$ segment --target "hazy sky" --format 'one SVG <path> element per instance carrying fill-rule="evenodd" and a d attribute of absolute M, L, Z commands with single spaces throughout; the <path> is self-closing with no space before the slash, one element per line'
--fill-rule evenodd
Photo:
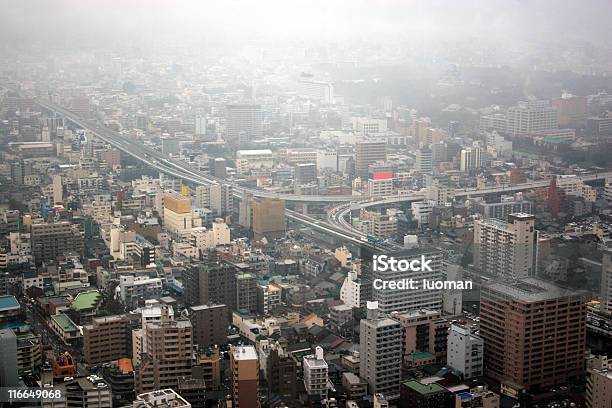
<path fill-rule="evenodd" d="M 0 18 L 0 40 L 6 45 L 28 43 L 32 41 L 52 42 L 57 44 L 95 41 L 99 43 L 120 41 L 125 44 L 163 40 L 193 40 L 267 42 L 287 40 L 296 40 L 318 44 L 322 42 L 371 39 L 375 41 L 408 40 L 416 36 L 430 41 L 482 38 L 491 41 L 507 42 L 516 38 L 533 42 L 552 39 L 585 39 L 595 42 L 607 42 L 611 35 L 612 3 L 608 0 L 522 0 L 385 0 L 260 0 L 178 1 L 140 0 L 2 0 Z"/>

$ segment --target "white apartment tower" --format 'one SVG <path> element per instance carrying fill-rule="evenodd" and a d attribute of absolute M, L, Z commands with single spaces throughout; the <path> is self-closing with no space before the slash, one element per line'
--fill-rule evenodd
<path fill-rule="evenodd" d="M 535 216 L 523 213 L 514 213 L 509 215 L 507 221 L 496 219 L 477 220 L 474 225 L 474 267 L 484 273 L 504 279 L 512 280 L 535 275 L 535 261 L 537 232 L 534 227 L 535 221 Z"/>
<path fill-rule="evenodd" d="M 379 315 L 378 302 L 367 302 L 367 318 L 360 321 L 360 377 L 367 382 L 371 394 L 382 394 L 389 400 L 398 399 L 400 392 L 401 370 L 402 338 L 402 331 L 400 323 L 393 319 Z"/>
<path fill-rule="evenodd" d="M 317 346 L 314 355 L 305 356 L 303 360 L 303 373 L 305 390 L 307 391 L 308 395 L 320 395 L 322 399 L 327 399 L 328 367 L 327 363 L 324 359 L 323 350 L 320 346 Z"/>
<path fill-rule="evenodd" d="M 470 328 L 466 326 L 456 324 L 452 324 L 447 339 L 447 365 L 463 373 L 466 379 L 477 377 L 483 375 L 483 366 L 484 340 L 480 337 L 472 333 Z"/>

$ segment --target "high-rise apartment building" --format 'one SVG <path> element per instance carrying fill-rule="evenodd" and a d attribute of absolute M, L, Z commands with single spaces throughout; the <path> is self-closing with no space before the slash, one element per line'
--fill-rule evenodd
<path fill-rule="evenodd" d="M 216 345 L 220 346 L 227 342 L 227 328 L 229 324 L 227 305 L 222 304 L 215 305 L 203 305 L 193 306 L 189 308 L 189 314 L 193 329 L 193 341 L 201 348 L 206 348 Z"/>
<path fill-rule="evenodd" d="M 586 401 L 588 408 L 608 408 L 612 399 L 612 361 L 610 361 L 606 355 L 601 355 L 589 360 L 587 370 Z"/>
<path fill-rule="evenodd" d="M 422 261 L 427 264 L 415 271 L 402 271 L 398 268 L 386 267 L 378 262 L 378 268 L 372 271 L 373 286 L 372 295 L 373 300 L 378 301 L 378 306 L 382 313 L 398 312 L 403 313 L 423 309 L 438 310 L 442 309 L 442 290 L 421 287 L 424 279 L 431 282 L 442 280 L 443 276 L 441 253 L 433 248 L 419 247 L 400 251 L 388 254 L 388 258 L 393 257 L 398 261 L 402 260 L 407 261 Z M 383 287 L 383 282 L 399 282 L 404 279 L 413 279 L 415 285 L 419 285 L 417 290 Z"/>
<path fill-rule="evenodd" d="M 2 363 L 0 366 L 0 387 L 14 387 L 18 386 L 19 380 L 18 373 L 17 350 L 17 337 L 12 329 L 2 329 L 0 332 L 0 358 L 2 359 Z"/>
<path fill-rule="evenodd" d="M 447 365 L 461 372 L 466 379 L 482 376 L 483 372 L 484 344 L 484 340 L 479 336 L 473 333 L 468 325 L 452 324 L 448 334 L 447 353 Z"/>
<path fill-rule="evenodd" d="M 259 408 L 258 393 L 258 375 L 259 371 L 258 362 L 258 354 L 253 346 L 234 346 L 230 351 L 230 363 L 232 379 L 232 397 L 235 408 Z"/>
<path fill-rule="evenodd" d="M 479 147 L 469 147 L 461 150 L 460 159 L 460 170 L 463 172 L 468 172 L 482 167 L 483 162 L 483 158 L 482 149 Z"/>
<path fill-rule="evenodd" d="M 83 326 L 83 354 L 86 362 L 92 365 L 119 360 L 121 358 L 130 357 L 132 353 L 132 345 L 131 341 L 134 324 L 137 319 L 136 315 L 118 315 L 96 318 L 92 319 L 90 324 Z"/>
<path fill-rule="evenodd" d="M 280 238 L 284 236 L 286 230 L 285 207 L 285 201 L 282 199 L 273 199 L 263 198 L 261 199 L 254 199 L 251 205 L 252 211 L 252 227 L 254 235 L 254 239 L 258 240 L 264 237 L 271 239 Z"/>
<path fill-rule="evenodd" d="M 586 298 L 584 293 L 575 291 L 535 278 L 524 278 L 512 283 L 503 283 L 497 282 L 484 285 L 481 290 L 480 323 L 480 335 L 484 341 L 484 360 L 485 374 L 497 381 L 517 384 L 529 391 L 544 389 L 579 378 L 584 374 L 586 338 Z"/>
<path fill-rule="evenodd" d="M 401 375 L 401 366 L 402 340 L 402 332 L 400 323 L 393 319 L 379 315 L 378 302 L 367 302 L 367 318 L 360 321 L 360 362 L 359 373 L 361 378 L 368 382 L 370 394 L 383 394 L 387 399 L 391 400 L 399 398 Z"/>
<path fill-rule="evenodd" d="M 315 395 L 320 397 L 322 399 L 326 399 L 328 394 L 327 384 L 328 382 L 328 363 L 324 360 L 323 349 L 318 345 L 315 350 L 315 354 L 306 356 L 303 359 L 303 368 L 304 386 L 306 391 L 309 396 Z"/>
<path fill-rule="evenodd" d="M 257 292 L 256 277 L 250 273 L 240 273 L 236 275 L 236 309 L 242 311 L 249 313 L 257 313 Z"/>
<path fill-rule="evenodd" d="M 442 318 L 440 310 L 431 310 L 423 309 L 407 313 L 399 314 L 396 316 L 400 323 L 404 334 L 404 339 L 402 356 L 405 362 L 410 361 L 413 356 L 422 353 L 431 353 L 439 363 L 445 361 L 447 350 L 447 341 L 449 325 L 448 320 Z"/>
<path fill-rule="evenodd" d="M 63 190 L 62 177 L 59 175 L 54 175 L 52 179 L 53 187 L 53 204 L 60 203 L 64 202 L 63 201 Z"/>
<path fill-rule="evenodd" d="M 522 198 L 511 197 L 502 197 L 499 202 L 488 203 L 483 200 L 474 203 L 474 212 L 481 214 L 483 218 L 487 219 L 492 218 L 504 220 L 512 213 L 524 213 L 531 214 L 533 210 L 532 202 Z"/>
<path fill-rule="evenodd" d="M 185 301 L 187 305 L 194 306 L 201 305 L 224 304 L 231 310 L 235 310 L 236 300 L 236 277 L 237 271 L 235 266 L 226 262 L 203 262 L 187 268 L 184 273 L 185 291 Z"/>
<path fill-rule="evenodd" d="M 191 323 L 187 320 L 166 320 L 150 322 L 143 327 L 143 339 L 142 344 L 143 352 L 140 363 L 135 369 L 135 388 L 138 393 L 150 392 L 150 391 L 176 387 L 178 377 L 191 375 L 193 343 Z"/>
<path fill-rule="evenodd" d="M 266 377 L 268 384 L 268 397 L 270 398 L 276 395 L 288 398 L 296 398 L 297 394 L 297 378 L 296 374 L 297 368 L 296 360 L 291 357 L 280 347 L 270 349 L 266 364 Z"/>
<path fill-rule="evenodd" d="M 416 171 L 423 174 L 430 174 L 433 170 L 433 155 L 432 150 L 428 147 L 422 147 L 416 151 L 416 155 L 415 170 Z"/>
<path fill-rule="evenodd" d="M 84 244 L 84 236 L 80 231 L 78 225 L 65 221 L 46 223 L 36 223 L 31 225 L 31 248 L 33 257 L 37 263 L 45 261 L 54 260 L 57 256 L 70 252 L 82 253 Z"/>
<path fill-rule="evenodd" d="M 509 215 L 507 221 L 493 219 L 477 220 L 474 225 L 474 267 L 489 275 L 496 276 L 502 279 L 513 279 L 531 276 L 535 274 L 535 262 L 537 233 L 535 229 L 535 216 L 523 213 L 514 213 Z"/>
<path fill-rule="evenodd" d="M 252 104 L 242 104 L 240 105 L 227 105 L 227 140 L 236 143 L 241 144 L 262 138 L 262 114 L 260 105 Z"/>
<path fill-rule="evenodd" d="M 386 161 L 386 140 L 363 140 L 356 143 L 355 158 L 355 168 L 356 176 L 365 180 L 368 175 L 368 166 L 378 161 Z"/>
<path fill-rule="evenodd" d="M 210 191 L 209 195 L 210 199 L 210 209 L 214 212 L 215 216 L 224 216 L 232 214 L 233 210 L 233 185 L 218 183 L 220 184 L 216 184 L 210 185 Z"/>

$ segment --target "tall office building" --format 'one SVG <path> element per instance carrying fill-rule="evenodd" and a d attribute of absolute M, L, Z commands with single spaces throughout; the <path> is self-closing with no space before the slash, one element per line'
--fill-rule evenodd
<path fill-rule="evenodd" d="M 363 140 L 356 143 L 355 158 L 355 166 L 356 176 L 365 180 L 368 175 L 368 166 L 378 161 L 386 161 L 386 140 Z"/>
<path fill-rule="evenodd" d="M 14 387 L 18 386 L 19 378 L 18 374 L 17 347 L 17 337 L 12 329 L 2 329 L 0 332 L 0 356 L 2 363 L 0 366 L 0 387 Z"/>
<path fill-rule="evenodd" d="M 285 201 L 281 199 L 258 198 L 253 200 L 251 205 L 252 211 L 252 227 L 254 235 L 254 239 L 258 240 L 264 237 L 271 239 L 282 238 L 285 234 L 286 229 L 285 206 Z"/>
<path fill-rule="evenodd" d="M 327 386 L 328 380 L 328 363 L 324 360 L 323 349 L 318 345 L 315 350 L 315 354 L 306 356 L 303 359 L 303 370 L 304 386 L 306 391 L 309 396 L 320 396 L 321 399 L 326 399 L 328 394 Z"/>
<path fill-rule="evenodd" d="M 135 386 L 137 393 L 141 393 L 168 388 L 176 388 L 178 376 L 191 376 L 192 356 L 192 324 L 187 320 L 167 320 L 148 322 L 143 328 L 143 339 L 142 346 L 143 352 L 140 363 L 135 369 Z"/>
<path fill-rule="evenodd" d="M 468 325 L 452 324 L 448 334 L 447 353 L 447 365 L 459 371 L 463 374 L 465 379 L 483 376 L 484 340 L 479 336 L 473 333 Z"/>
<path fill-rule="evenodd" d="M 237 271 L 235 266 L 226 262 L 203 262 L 187 268 L 184 273 L 185 291 L 185 303 L 190 306 L 220 304 L 224 304 L 231 310 L 235 310 L 236 300 L 236 277 Z"/>
<path fill-rule="evenodd" d="M 509 215 L 507 221 L 493 219 L 477 220 L 474 225 L 474 267 L 479 270 L 489 275 L 496 276 L 502 279 L 515 279 L 535 275 L 535 261 L 537 232 L 534 227 L 535 221 L 535 216 L 523 213 L 514 213 Z"/>
<path fill-rule="evenodd" d="M 512 283 L 502 283 L 498 282 L 486 284 L 481 288 L 480 323 L 480 335 L 484 340 L 484 360 L 485 374 L 497 381 L 517 384 L 529 391 L 547 389 L 552 386 L 580 378 L 584 375 L 586 338 L 586 297 L 584 293 L 575 291 L 535 278 L 524 278 Z"/>
<path fill-rule="evenodd" d="M 227 306 L 223 304 L 217 304 L 215 305 L 203 305 L 193 306 L 189 308 L 189 314 L 193 329 L 193 335 L 194 343 L 203 348 L 210 347 L 216 345 L 221 346 L 227 342 L 227 328 L 229 324 Z"/>
<path fill-rule="evenodd" d="M 468 172 L 482 167 L 483 162 L 482 149 L 479 147 L 469 147 L 461 150 L 460 161 L 460 170 L 463 172 Z"/>
<path fill-rule="evenodd" d="M 257 352 L 253 346 L 233 346 L 230 351 L 230 363 L 232 379 L 232 397 L 235 408 L 259 408 L 258 393 L 258 374 L 259 372 Z"/>
<path fill-rule="evenodd" d="M 401 375 L 401 366 L 402 340 L 402 330 L 399 322 L 387 317 L 379 316 L 378 302 L 367 302 L 367 318 L 360 321 L 360 361 L 359 374 L 361 378 L 368 382 L 370 394 L 383 394 L 387 399 L 392 400 L 399 398 Z"/>
<path fill-rule="evenodd" d="M 254 140 L 261 139 L 262 135 L 262 114 L 260 105 L 250 104 L 244 104 L 240 105 L 227 105 L 227 140 L 230 142 L 236 142 L 239 144 L 247 143 Z"/>
<path fill-rule="evenodd" d="M 418 149 L 416 153 L 415 171 L 423 174 L 427 174 L 433 172 L 433 159 L 432 150 L 427 147 L 423 147 Z"/>
<path fill-rule="evenodd" d="M 68 252 L 82 253 L 84 245 L 84 236 L 80 231 L 78 225 L 65 221 L 49 223 L 39 223 L 31 225 L 31 249 L 34 260 L 38 263 L 55 259 L 58 255 L 62 255 Z"/>
<path fill-rule="evenodd" d="M 209 161 L 209 172 L 212 176 L 217 177 L 223 179 L 227 176 L 227 160 L 224 158 L 219 157 L 215 158 L 211 158 Z"/>
<path fill-rule="evenodd" d="M 397 312 L 402 313 L 423 309 L 438 310 L 442 309 L 442 289 L 435 289 L 423 288 L 421 282 L 425 279 L 431 282 L 443 280 L 442 257 L 440 252 L 432 248 L 420 247 L 388 254 L 389 257 L 393 257 L 397 260 L 425 260 L 428 266 L 416 271 L 408 271 L 394 270 L 390 267 L 386 268 L 381 267 L 372 271 L 373 287 L 372 299 L 378 302 L 381 313 Z M 379 282 L 401 281 L 405 279 L 413 279 L 419 290 L 382 288 Z"/>
<path fill-rule="evenodd" d="M 601 304 L 602 310 L 612 314 L 612 250 L 606 250 L 603 255 L 602 267 L 601 288 L 600 299 L 601 297 Z"/>

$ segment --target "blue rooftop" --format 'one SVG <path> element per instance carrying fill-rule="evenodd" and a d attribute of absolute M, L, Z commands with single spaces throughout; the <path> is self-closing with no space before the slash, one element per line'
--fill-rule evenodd
<path fill-rule="evenodd" d="M 8 296 L 0 296 L 0 310 L 9 309 L 19 308 L 21 306 L 20 305 L 14 296 L 10 295 L 6 295 Z"/>

